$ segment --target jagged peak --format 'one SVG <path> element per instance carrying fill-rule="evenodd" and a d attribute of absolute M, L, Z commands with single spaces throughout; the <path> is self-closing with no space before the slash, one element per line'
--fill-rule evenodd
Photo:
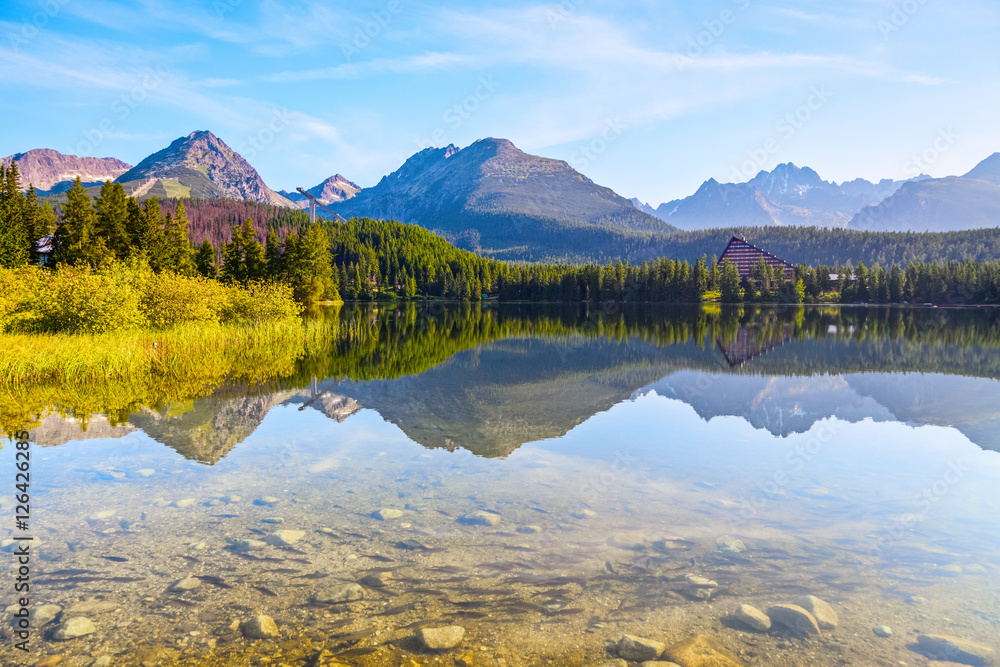
<path fill-rule="evenodd" d="M 971 179 L 985 180 L 995 183 L 1000 183 L 1000 152 L 996 152 L 979 163 L 963 177 Z"/>

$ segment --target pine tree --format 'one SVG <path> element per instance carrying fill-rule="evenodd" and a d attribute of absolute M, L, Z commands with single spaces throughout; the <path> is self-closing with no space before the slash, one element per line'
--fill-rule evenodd
<path fill-rule="evenodd" d="M 16 164 L 12 163 L 9 170 L 0 165 L 0 266 L 12 267 L 23 266 L 30 260 L 30 247 L 31 241 L 25 218 L 26 207 L 25 200 L 20 190 L 19 176 Z"/>
<path fill-rule="evenodd" d="M 194 259 L 195 268 L 198 274 L 208 278 L 217 278 L 217 268 L 215 262 L 215 249 L 210 240 L 205 239 L 199 247 Z"/>
<path fill-rule="evenodd" d="M 262 280 L 266 278 L 266 263 L 264 255 L 264 248 L 257 239 L 257 235 L 253 227 L 252 220 L 248 218 L 242 229 L 242 239 L 245 255 L 245 261 L 247 280 L 249 281 Z"/>
<path fill-rule="evenodd" d="M 143 207 L 140 225 L 140 245 L 149 264 L 154 271 L 159 272 L 170 266 L 170 254 L 165 239 L 163 229 L 165 222 L 163 214 L 158 198 L 154 196 L 146 200 Z"/>
<path fill-rule="evenodd" d="M 903 301 L 904 292 L 906 284 L 906 276 L 895 263 L 891 266 L 889 280 L 889 301 L 893 303 L 899 303 Z"/>
<path fill-rule="evenodd" d="M 55 232 L 55 246 L 54 261 L 75 265 L 88 265 L 95 268 L 105 259 L 106 251 L 102 240 L 96 236 L 96 216 L 89 197 L 82 186 L 79 175 L 67 192 L 67 203 L 63 211 L 62 219 Z"/>
<path fill-rule="evenodd" d="M 258 241 L 253 226 L 252 220 L 248 218 L 242 226 L 234 225 L 232 232 L 232 240 L 224 246 L 223 255 L 224 261 L 221 273 L 222 280 L 245 285 L 251 281 L 263 279 L 265 270 L 264 249 Z"/>
<path fill-rule="evenodd" d="M 183 275 L 193 275 L 195 271 L 195 266 L 192 255 L 192 246 L 188 236 L 188 221 L 186 215 L 186 210 L 183 202 L 178 202 L 174 216 L 168 215 L 164 231 L 164 251 L 165 267 Z"/>
<path fill-rule="evenodd" d="M 282 254 L 277 235 L 272 225 L 268 231 L 264 256 L 265 254 L 266 274 L 272 280 L 279 280 L 282 276 Z"/>
<path fill-rule="evenodd" d="M 743 297 L 740 286 L 740 277 L 736 266 L 727 259 L 724 264 L 724 266 L 720 280 L 721 300 L 725 303 L 738 303 L 742 301 Z"/>
<path fill-rule="evenodd" d="M 127 232 L 128 220 L 128 198 L 121 183 L 113 183 L 106 181 L 101 188 L 99 196 L 96 201 L 96 233 L 103 242 L 110 254 L 119 259 L 128 257 L 130 240 Z"/>

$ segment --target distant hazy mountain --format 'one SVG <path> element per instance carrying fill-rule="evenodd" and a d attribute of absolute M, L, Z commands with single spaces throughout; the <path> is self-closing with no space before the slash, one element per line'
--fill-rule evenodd
<path fill-rule="evenodd" d="M 708 180 L 692 196 L 662 204 L 653 211 L 649 205 L 633 200 L 634 205 L 682 229 L 688 230 L 740 226 L 780 226 L 799 225 L 844 228 L 857 212 L 892 195 L 906 182 L 884 179 L 875 184 L 862 178 L 839 184 L 822 180 L 815 170 L 788 163 L 779 165 L 772 172 L 762 171 L 746 183 L 720 183 L 712 179 Z M 920 176 L 916 180 L 930 177 Z"/>
<path fill-rule="evenodd" d="M 361 192 L 362 188 L 339 174 L 336 174 L 314 187 L 305 190 L 324 204 L 329 204 L 349 199 Z M 308 198 L 296 191 L 292 192 L 282 190 L 278 193 L 301 208 L 308 208 Z"/>
<path fill-rule="evenodd" d="M 892 196 L 877 205 L 864 208 L 851 221 L 848 228 L 869 231 L 928 231 L 937 232 L 1000 227 L 1000 153 L 994 153 L 965 175 L 907 183 Z"/>
<path fill-rule="evenodd" d="M 196 131 L 171 143 L 168 147 L 149 156 L 117 179 L 135 195 L 156 195 L 162 197 L 188 197 L 241 199 L 288 207 L 295 207 L 290 201 L 267 187 L 255 169 L 241 156 L 209 131 Z"/>
<path fill-rule="evenodd" d="M 51 194 L 65 191 L 78 176 L 85 185 L 96 185 L 116 178 L 132 167 L 116 158 L 97 158 L 66 155 L 52 149 L 34 149 L 0 159 L 0 163 L 8 168 L 13 162 L 17 165 L 23 190 L 27 190 L 29 185 L 33 185 L 39 194 Z"/>
<path fill-rule="evenodd" d="M 334 210 L 346 217 L 363 216 L 394 219 L 417 224 L 442 233 L 466 248 L 488 252 L 502 251 L 518 246 L 540 248 L 543 255 L 550 248 L 568 249 L 589 231 L 603 230 L 634 231 L 668 231 L 671 227 L 635 208 L 631 203 L 608 188 L 597 185 L 562 161 L 529 155 L 518 149 L 508 140 L 490 138 L 480 140 L 463 149 L 453 146 L 425 149 L 412 156 L 398 170 L 382 179 L 378 184 L 335 206 Z"/>

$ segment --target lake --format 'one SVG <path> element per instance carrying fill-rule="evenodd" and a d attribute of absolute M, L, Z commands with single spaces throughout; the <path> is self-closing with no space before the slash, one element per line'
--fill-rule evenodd
<path fill-rule="evenodd" d="M 294 361 L 255 376 L 229 376 L 193 389 L 182 382 L 147 400 L 84 386 L 58 395 L 64 414 L 50 410 L 31 431 L 31 636 L 28 654 L 14 648 L 17 630 L 5 621 L 0 663 L 76 665 L 569 665 L 636 664 L 664 653 L 680 665 L 881 665 L 992 664 L 1000 640 L 1000 310 L 970 309 L 577 306 L 432 304 L 325 309 L 312 317 L 338 320 L 341 335 L 288 357 Z M 0 459 L 5 551 L 15 551 L 15 448 L 6 441 Z M 19 398 L 36 413 L 52 407 L 47 388 Z M 10 585 L 1 598 L 11 619 L 19 607 Z"/>

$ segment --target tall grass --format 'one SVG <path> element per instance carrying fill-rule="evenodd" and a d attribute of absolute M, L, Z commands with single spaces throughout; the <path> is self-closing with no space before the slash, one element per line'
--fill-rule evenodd
<path fill-rule="evenodd" d="M 288 287 L 261 283 L 242 288 L 196 277 L 154 273 L 140 263 L 110 265 L 97 272 L 64 267 L 54 273 L 35 267 L 0 269 L 0 433 L 29 428 L 48 412 L 71 413 L 84 419 L 92 414 L 105 413 L 112 422 L 124 421 L 136 409 L 204 396 L 225 382 L 256 384 L 293 375 L 299 358 L 330 343 L 340 327 L 336 317 L 303 320 Z"/>
<path fill-rule="evenodd" d="M 95 334 L 0 334 L 0 434 L 32 427 L 49 411 L 75 415 L 85 420 L 91 414 L 105 414 L 113 424 L 123 422 L 138 409 L 206 396 L 224 383 L 256 385 L 293 376 L 298 361 L 305 355 L 328 346 L 339 333 L 336 319 L 302 321 L 297 319 L 253 325 L 245 324 L 207 326 L 187 324 L 161 331 L 124 331 Z"/>

